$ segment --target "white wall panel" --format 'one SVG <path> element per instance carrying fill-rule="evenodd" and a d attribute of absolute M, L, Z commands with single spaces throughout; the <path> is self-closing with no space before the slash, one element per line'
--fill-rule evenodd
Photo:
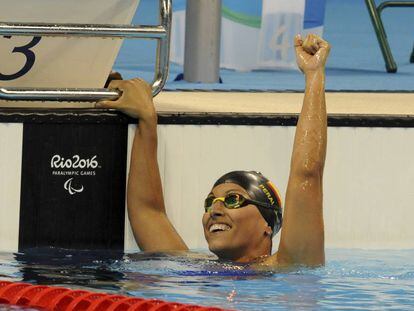
<path fill-rule="evenodd" d="M 414 248 L 414 226 L 411 225 L 414 214 L 413 204 L 414 200 L 414 167 L 412 158 L 414 154 L 414 129 L 392 128 L 350 128 L 329 128 L 328 155 L 325 169 L 324 190 L 324 209 L 327 247 L 374 248 Z M 285 195 L 295 128 L 276 126 L 229 126 L 159 125 L 159 160 L 168 215 L 190 248 L 206 248 L 201 223 L 203 211 L 203 201 L 217 178 L 228 171 L 242 169 L 260 171 L 274 182 Z"/>
<path fill-rule="evenodd" d="M 0 179 L 1 177 L 0 187 L 0 250 L 13 252 L 18 250 L 19 225 L 20 205 L 20 192 L 22 149 L 23 124 L 10 124 L 0 123 Z"/>
<path fill-rule="evenodd" d="M 414 227 L 411 222 L 414 217 L 413 203 L 414 197 L 414 166 L 413 162 L 414 148 L 414 129 L 358 128 L 334 128 L 329 130 L 328 156 L 325 174 L 325 209 L 326 239 L 328 246 L 343 247 L 382 248 L 414 248 Z"/>

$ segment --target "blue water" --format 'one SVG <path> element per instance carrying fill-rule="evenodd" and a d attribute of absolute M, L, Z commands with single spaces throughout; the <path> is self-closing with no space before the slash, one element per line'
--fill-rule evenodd
<path fill-rule="evenodd" d="M 132 254 L 93 252 L 78 252 L 59 250 L 40 250 L 22 254 L 0 253 L 0 279 L 30 282 L 36 284 L 61 285 L 73 288 L 83 288 L 149 298 L 154 298 L 185 303 L 209 305 L 239 310 L 393 310 L 414 310 L 414 250 L 397 251 L 327 250 L 327 266 L 315 269 L 300 268 L 289 271 L 277 271 L 257 272 L 243 266 L 217 262 L 213 257 L 203 253 L 195 253 L 171 255 L 138 253 Z"/>

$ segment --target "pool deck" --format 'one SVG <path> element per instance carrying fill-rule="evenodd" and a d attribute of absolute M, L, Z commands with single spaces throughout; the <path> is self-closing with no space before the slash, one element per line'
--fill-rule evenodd
<path fill-rule="evenodd" d="M 206 91 L 163 91 L 154 100 L 157 111 L 161 114 L 178 114 L 187 115 L 202 114 L 206 116 L 214 114 L 225 115 L 249 116 L 254 115 L 264 116 L 271 115 L 298 115 L 302 106 L 303 92 L 250 92 Z M 362 116 L 414 118 L 414 93 L 366 92 L 326 92 L 326 98 L 328 114 L 336 116 Z M 43 102 L 20 102 L 0 101 L 0 108 L 20 107 L 29 108 L 94 108 L 94 103 L 65 103 Z"/>
<path fill-rule="evenodd" d="M 175 113 L 179 112 L 186 113 L 221 113 L 226 114 L 230 113 L 245 114 L 299 114 L 303 100 L 303 93 L 267 92 L 247 93 L 249 92 L 163 92 L 155 98 L 156 109 L 160 112 Z M 336 115 L 385 116 L 414 116 L 414 93 L 351 93 L 327 92 L 326 97 L 328 114 Z"/>

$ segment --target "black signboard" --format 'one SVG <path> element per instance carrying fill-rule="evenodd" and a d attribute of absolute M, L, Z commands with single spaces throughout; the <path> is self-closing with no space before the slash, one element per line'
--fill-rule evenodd
<path fill-rule="evenodd" d="M 20 214 L 19 250 L 35 247 L 51 247 L 86 249 L 124 249 L 126 164 L 127 144 L 127 124 L 87 124 L 29 123 L 24 125 Z"/>

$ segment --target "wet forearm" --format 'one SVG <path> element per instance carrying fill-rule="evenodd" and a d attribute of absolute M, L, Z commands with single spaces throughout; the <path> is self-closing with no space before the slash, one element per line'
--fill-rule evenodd
<path fill-rule="evenodd" d="M 142 208 L 150 208 L 158 211 L 165 212 L 162 191 L 162 186 L 159 171 L 157 157 L 157 126 L 156 115 L 152 120 L 140 121 L 137 127 L 132 148 L 131 161 L 128 184 L 128 205 L 132 212 L 138 212 Z"/>
<path fill-rule="evenodd" d="M 309 72 L 305 74 L 306 80 L 306 86 L 304 100 L 302 110 L 299 117 L 295 138 L 292 159 L 292 171 L 297 171 L 309 174 L 322 173 L 324 165 L 326 152 L 327 132 L 327 118 L 325 98 L 325 73 L 323 69 Z"/>

